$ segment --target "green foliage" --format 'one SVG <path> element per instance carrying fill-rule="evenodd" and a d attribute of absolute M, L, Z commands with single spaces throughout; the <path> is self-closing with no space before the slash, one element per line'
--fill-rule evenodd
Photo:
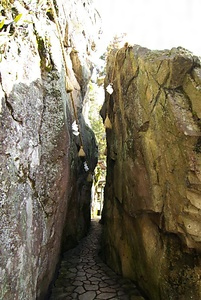
<path fill-rule="evenodd" d="M 98 94 L 100 87 L 95 83 L 90 82 L 90 86 L 89 89 L 90 89 L 89 93 L 90 107 L 89 114 L 89 118 L 92 130 L 94 131 L 98 145 L 99 153 L 99 160 L 105 160 L 105 156 L 104 154 L 106 146 L 106 137 L 105 130 L 102 119 L 99 113 L 102 105 L 98 99 L 100 97 Z"/>
<path fill-rule="evenodd" d="M 3 21 L 0 22 L 0 29 L 2 29 L 5 23 L 5 18 L 1 20 Z"/>
<path fill-rule="evenodd" d="M 6 48 L 7 44 L 11 38 L 15 36 L 17 28 L 18 28 L 19 24 L 18 24 L 21 19 L 23 16 L 23 14 L 18 12 L 14 5 L 14 1 L 10 1 L 2 0 L 0 6 L 0 56 L 0 62 L 2 59 L 2 55 L 6 52 Z"/>
<path fill-rule="evenodd" d="M 106 148 L 106 136 L 105 129 L 103 123 L 103 121 L 99 113 L 102 105 L 103 99 L 101 99 L 101 94 L 100 92 L 103 87 L 100 85 L 93 82 L 90 82 L 89 89 L 89 94 L 88 96 L 90 103 L 89 115 L 88 116 L 90 123 L 92 129 L 96 137 L 96 139 L 98 146 L 98 164 L 95 170 L 95 184 L 98 184 L 99 179 L 101 178 L 105 178 L 106 174 L 106 162 L 105 150 Z M 103 94 L 102 97 L 104 97 Z"/>
<path fill-rule="evenodd" d="M 114 36 L 112 41 L 109 44 L 107 48 L 107 54 L 110 53 L 111 50 L 118 49 L 122 47 L 122 42 L 126 36 L 126 33 L 121 33 L 123 34 L 117 35 Z"/>
<path fill-rule="evenodd" d="M 0 7 L 1 5 L 1 9 L 7 9 L 11 8 L 11 7 L 14 2 L 14 0 L 1 0 Z"/>
<path fill-rule="evenodd" d="M 1 0 L 0 3 L 0 61 L 1 61 L 6 52 L 7 46 L 10 40 L 15 38 L 18 33 L 18 30 L 23 27 L 24 29 L 28 29 L 28 24 L 33 24 L 34 22 L 34 11 L 31 10 L 27 4 L 25 4 L 25 1 L 19 0 Z M 48 1 L 46 0 L 38 0 L 38 2 L 34 9 L 36 13 L 43 10 L 46 14 L 49 10 Z M 18 6 L 23 8 L 23 13 L 21 13 L 18 9 L 16 4 L 20 5 Z"/>
<path fill-rule="evenodd" d="M 18 14 L 14 19 L 15 24 L 16 23 L 21 19 L 23 14 L 22 13 Z"/>
<path fill-rule="evenodd" d="M 97 141 L 98 145 L 99 153 L 99 158 L 100 160 L 104 160 L 105 159 L 105 155 L 104 154 L 106 146 L 105 135 L 105 131 L 104 127 L 102 123 L 102 119 L 99 115 L 99 117 L 95 119 L 91 118 L 90 118 L 92 130 L 93 130 L 96 136 Z"/>

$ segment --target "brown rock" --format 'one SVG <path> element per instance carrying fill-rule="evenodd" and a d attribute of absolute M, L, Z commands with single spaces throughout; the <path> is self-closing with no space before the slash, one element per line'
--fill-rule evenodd
<path fill-rule="evenodd" d="M 200 138 L 201 134 L 200 127 L 200 78 L 201 70 L 197 59 L 187 51 L 181 48 L 162 51 L 153 51 L 137 46 L 126 50 L 126 55 L 122 56 L 124 49 L 120 50 L 116 57 L 113 88 L 114 92 L 110 96 L 106 91 L 106 97 L 102 112 L 102 116 L 109 114 L 113 129 L 107 130 L 107 138 L 108 168 L 103 219 L 104 223 L 104 253 L 106 262 L 117 271 L 138 283 L 150 299 L 157 300 L 170 299 L 197 300 L 201 298 L 200 290 L 201 262 L 200 254 L 201 249 L 200 204 L 201 192 L 200 159 L 201 145 Z M 105 87 L 110 81 L 114 58 L 109 57 Z"/>

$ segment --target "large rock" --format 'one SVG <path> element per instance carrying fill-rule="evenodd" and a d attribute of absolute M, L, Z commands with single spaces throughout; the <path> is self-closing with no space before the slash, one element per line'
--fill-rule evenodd
<path fill-rule="evenodd" d="M 201 271 L 201 217 L 200 213 L 201 205 L 201 133 L 200 128 L 201 106 L 201 70 L 199 60 L 186 50 L 181 48 L 163 51 L 153 51 L 137 46 L 123 48 L 110 54 L 107 67 L 106 87 L 112 80 L 114 92 L 111 96 L 106 91 L 106 99 L 101 112 L 104 120 L 108 112 L 112 125 L 112 129 L 107 129 L 107 142 L 108 166 L 103 219 L 105 225 L 104 234 L 104 246 L 105 260 L 118 272 L 136 281 L 150 299 L 156 300 L 169 299 L 187 300 L 192 299 L 197 300 L 201 299 L 201 285 L 200 281 Z"/>
<path fill-rule="evenodd" d="M 65 250 L 71 247 L 86 233 L 90 222 L 90 196 L 91 183 L 87 179 L 88 174 L 84 169 L 84 161 L 86 160 L 91 171 L 95 168 L 97 157 L 97 150 L 94 136 L 83 120 L 82 111 L 82 104 L 92 69 L 90 59 L 95 43 L 93 39 L 95 31 L 97 38 L 99 29 L 96 20 L 98 16 L 90 2 L 54 1 L 62 32 L 62 38 L 65 43 L 65 48 L 69 77 L 74 87 L 73 96 L 80 125 L 86 158 L 77 157 L 80 144 L 80 140 L 72 134 L 71 124 L 75 120 L 70 95 L 65 92 L 65 74 L 63 60 L 58 35 L 51 10 L 45 5 L 46 1 L 22 1 L 5 1 L 3 14 L 7 20 L 12 20 L 22 12 L 22 18 L 12 23 L 12 27 L 3 28 L 5 43 L 1 44 L 0 85 L 0 120 L 1 124 L 0 139 L 0 287 L 0 298 L 5 300 L 16 299 L 44 299 L 46 293 L 54 274 L 61 250 L 61 242 Z M 72 51 L 77 53 L 77 61 L 71 59 L 70 55 Z"/>

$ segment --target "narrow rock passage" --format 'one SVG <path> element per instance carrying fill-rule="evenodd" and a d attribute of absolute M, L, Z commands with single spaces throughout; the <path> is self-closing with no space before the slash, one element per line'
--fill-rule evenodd
<path fill-rule="evenodd" d="M 142 300 L 144 299 L 140 294 L 135 285 L 130 281 L 121 277 L 114 272 L 105 264 L 102 261 L 98 254 L 100 247 L 101 226 L 98 222 L 98 220 L 92 220 L 90 230 L 88 236 L 81 241 L 77 247 L 66 252 L 63 258 L 59 272 L 59 275 L 53 287 L 51 295 L 49 299 L 52 300 L 60 300 L 77 299 L 82 300 L 105 299 L 136 300 Z"/>

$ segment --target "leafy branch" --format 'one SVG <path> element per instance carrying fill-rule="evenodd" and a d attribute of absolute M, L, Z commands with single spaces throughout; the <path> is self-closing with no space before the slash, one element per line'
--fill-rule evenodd
<path fill-rule="evenodd" d="M 0 5 L 0 62 L 2 61 L 2 57 L 6 51 L 6 47 L 11 38 L 15 37 L 20 27 L 21 28 L 25 28 L 25 24 L 26 25 L 34 23 L 34 15 L 44 10 L 47 14 L 50 10 L 47 0 L 38 0 L 38 2 L 33 9 L 27 5 L 29 4 L 24 4 L 24 1 L 18 0 L 19 1 L 9 0 L 1 0 Z M 33 2 L 30 0 L 30 6 Z"/>

